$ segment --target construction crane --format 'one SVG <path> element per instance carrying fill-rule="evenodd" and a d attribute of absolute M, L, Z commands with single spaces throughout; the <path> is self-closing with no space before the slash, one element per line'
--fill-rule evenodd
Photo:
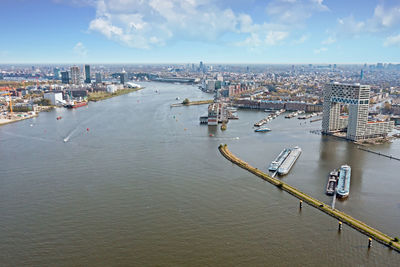
<path fill-rule="evenodd" d="M 9 97 L 9 104 L 11 116 L 13 113 L 12 97 L 12 95 L 10 91 L 15 91 L 15 88 L 3 87 L 1 89 L 0 87 L 0 91 L 9 91 L 5 93 L 0 94 L 3 95 L 8 95 Z"/>

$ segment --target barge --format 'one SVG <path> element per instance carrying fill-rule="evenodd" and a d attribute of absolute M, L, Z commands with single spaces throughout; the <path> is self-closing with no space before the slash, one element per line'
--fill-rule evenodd
<path fill-rule="evenodd" d="M 291 150 L 289 154 L 280 166 L 277 171 L 279 175 L 284 175 L 288 173 L 300 155 L 302 151 L 300 147 L 297 146 L 292 149 Z"/>

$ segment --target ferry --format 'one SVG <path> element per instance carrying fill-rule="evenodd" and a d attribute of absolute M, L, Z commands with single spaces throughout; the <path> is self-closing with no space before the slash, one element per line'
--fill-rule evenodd
<path fill-rule="evenodd" d="M 279 175 L 284 175 L 288 173 L 300 155 L 302 151 L 300 147 L 296 146 L 290 151 L 290 153 L 289 154 L 280 166 L 277 171 Z"/>
<path fill-rule="evenodd" d="M 272 171 L 276 171 L 287 157 L 289 154 L 291 150 L 287 148 L 280 152 L 280 153 L 274 161 L 272 161 L 269 167 L 269 170 Z"/>
<path fill-rule="evenodd" d="M 338 182 L 336 189 L 336 190 L 338 197 L 343 198 L 347 197 L 349 195 L 350 185 L 351 171 L 351 167 L 347 165 L 342 165 L 340 168 L 340 170 Z"/>
<path fill-rule="evenodd" d="M 337 183 L 338 176 L 339 174 L 337 170 L 336 169 L 330 172 L 326 188 L 326 194 L 329 195 L 333 195 L 335 191 Z"/>
<path fill-rule="evenodd" d="M 265 127 L 261 128 L 255 129 L 255 132 L 267 132 L 271 131 L 271 129 Z"/>

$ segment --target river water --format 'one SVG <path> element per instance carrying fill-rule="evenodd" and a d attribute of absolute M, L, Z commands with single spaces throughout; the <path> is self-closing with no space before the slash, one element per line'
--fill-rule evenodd
<path fill-rule="evenodd" d="M 300 212 L 297 199 L 229 162 L 219 154 L 217 146 L 225 142 L 234 154 L 258 168 L 267 171 L 267 166 L 283 148 L 298 145 L 304 150 L 289 174 L 280 179 L 329 204 L 332 198 L 324 195 L 328 172 L 346 163 L 352 166 L 351 190 L 349 199 L 335 202 L 337 208 L 392 236 L 400 236 L 400 162 L 359 150 L 354 144 L 339 139 L 309 133 L 320 128 L 320 122 L 311 123 L 280 116 L 267 125 L 273 130 L 268 133 L 254 133 L 252 124 L 268 114 L 262 111 L 238 111 L 239 120 L 229 122 L 227 131 L 223 132 L 218 128 L 199 125 L 199 116 L 206 114 L 207 106 L 197 106 L 170 108 L 176 97 L 194 99 L 207 99 L 211 97 L 193 86 L 144 82 L 144 90 L 99 102 L 74 110 L 59 109 L 42 113 L 36 118 L 2 126 L 0 132 L 0 266 L 108 266 L 112 265 L 191 266 L 218 265 L 226 266 L 307 265 L 319 266 L 328 265 L 396 266 L 400 261 L 400 254 L 374 241 L 371 249 L 367 248 L 367 237 L 345 225 L 341 233 L 337 231 L 338 221 L 305 204 Z M 400 157 L 400 142 L 372 148 Z M 56 116 L 63 116 L 58 122 Z"/>

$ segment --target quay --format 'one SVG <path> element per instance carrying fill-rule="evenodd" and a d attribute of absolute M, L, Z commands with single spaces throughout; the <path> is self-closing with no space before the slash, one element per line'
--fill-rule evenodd
<path fill-rule="evenodd" d="M 232 154 L 228 149 L 226 144 L 221 144 L 218 148 L 221 154 L 227 159 L 238 166 L 250 172 L 264 180 L 276 186 L 280 189 L 285 191 L 299 199 L 335 218 L 362 233 L 385 245 L 398 252 L 400 252 L 400 243 L 393 238 L 369 226 L 345 213 L 333 208 L 318 200 L 302 192 L 286 183 L 279 180 L 253 167 L 244 161 Z"/>
<path fill-rule="evenodd" d="M 364 151 L 375 154 L 381 156 L 396 160 L 400 161 L 400 158 L 392 156 L 393 155 L 388 155 L 378 152 L 370 150 L 369 149 L 358 146 L 357 148 Z"/>

